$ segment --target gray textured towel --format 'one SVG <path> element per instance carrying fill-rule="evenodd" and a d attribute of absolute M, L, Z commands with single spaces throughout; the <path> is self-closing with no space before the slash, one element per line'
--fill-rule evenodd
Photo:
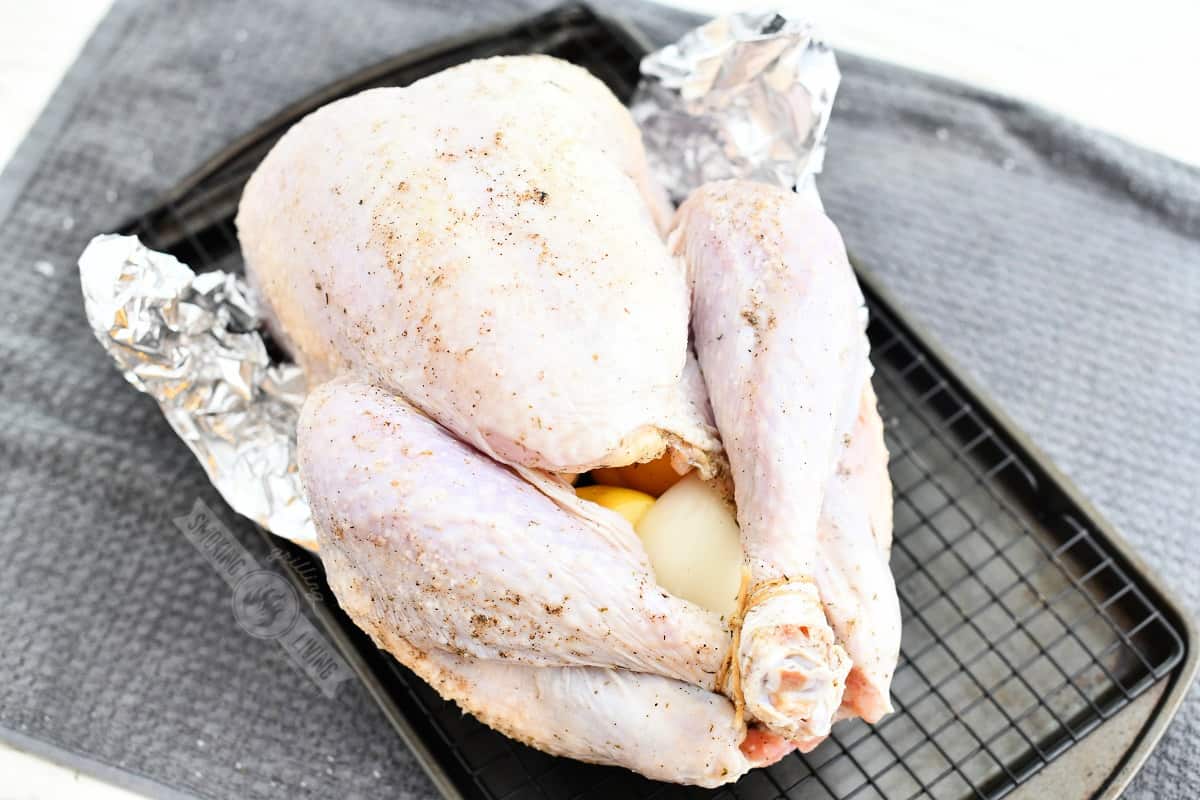
<path fill-rule="evenodd" d="M 244 635 L 231 615 L 229 589 L 171 523 L 201 497 L 261 556 L 261 547 L 246 524 L 227 511 L 150 400 L 126 385 L 92 337 L 83 318 L 74 261 L 89 237 L 145 206 L 202 158 L 285 103 L 340 75 L 414 45 L 526 13 L 545 4 L 420 2 L 254 2 L 120 2 L 101 26 L 0 184 L 0 553 L 0 737 L 40 751 L 77 754 L 156 790 L 215 797 L 407 797 L 428 795 L 430 785 L 357 683 L 330 701 L 291 666 L 278 646 Z M 1200 499 L 1200 350 L 1192 340 L 1200 324 L 1200 173 L 1021 105 L 899 69 L 843 56 L 844 81 L 822 190 L 852 249 L 1069 474 L 1195 609 L 1200 606 L 1200 551 L 1192 515 Z M 1195 692 L 1135 783 L 1132 796 L 1183 798 L 1200 797 L 1200 699 Z M 659 41 L 692 24 L 683 15 L 620 3 L 609 10 L 628 14 Z"/>

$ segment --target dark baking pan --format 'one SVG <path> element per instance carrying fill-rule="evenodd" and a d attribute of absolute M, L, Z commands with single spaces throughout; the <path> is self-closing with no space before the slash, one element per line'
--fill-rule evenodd
<path fill-rule="evenodd" d="M 549 756 L 515 743 L 461 713 L 369 640 L 332 603 L 315 609 L 323 625 L 445 796 L 470 798 L 638 798 L 661 797 L 812 798 L 999 797 L 1012 793 L 1115 796 L 1165 729 L 1196 669 L 1195 631 L 1179 605 L 1111 528 L 1052 465 L 899 309 L 862 263 L 856 265 L 871 312 L 870 336 L 895 492 L 895 543 L 892 561 L 905 618 L 902 654 L 894 685 L 896 712 L 876 726 L 843 722 L 818 750 L 748 774 L 735 784 L 712 792 L 652 782 L 620 769 L 603 768 Z M 245 179 L 279 136 L 297 119 L 330 100 L 374 86 L 403 85 L 464 60 L 497 54 L 546 53 L 574 61 L 598 75 L 626 102 L 633 92 L 644 47 L 635 32 L 582 6 L 569 6 L 515 24 L 405 54 L 342 80 L 284 110 L 204 164 L 149 212 L 126 227 L 153 248 L 171 252 L 197 269 L 242 268 L 232 219 Z M 265 533 L 274 545 L 290 548 L 296 581 L 321 568 L 313 557 Z"/>

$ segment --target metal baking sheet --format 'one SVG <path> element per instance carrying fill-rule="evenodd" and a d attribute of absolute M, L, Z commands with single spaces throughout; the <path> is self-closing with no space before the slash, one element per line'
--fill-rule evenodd
<path fill-rule="evenodd" d="M 1115 796 L 1134 773 L 1173 714 L 1198 666 L 1194 628 L 1178 604 L 1073 487 L 903 314 L 871 276 L 870 265 L 856 264 L 871 311 L 870 339 L 895 491 L 895 543 L 892 561 L 904 615 L 902 653 L 893 689 L 897 712 L 873 727 L 859 721 L 840 724 L 827 742 L 805 757 L 796 754 L 716 791 L 654 783 L 628 772 L 555 758 L 515 743 L 463 714 L 372 643 L 332 604 L 316 608 L 319 620 L 447 798 L 861 798 L 1042 796 L 1067 786 L 1084 795 Z M 632 95 L 644 46 L 635 31 L 575 4 L 511 25 L 402 55 L 340 81 L 279 113 L 204 164 L 146 214 L 124 226 L 153 248 L 171 252 L 196 269 L 241 269 L 232 218 L 246 178 L 279 136 L 300 117 L 330 100 L 374 86 L 403 85 L 466 59 L 506 53 L 549 53 L 586 66 L 626 101 Z M 273 545 L 289 548 L 294 579 L 302 583 L 321 569 L 310 555 L 263 531 Z"/>

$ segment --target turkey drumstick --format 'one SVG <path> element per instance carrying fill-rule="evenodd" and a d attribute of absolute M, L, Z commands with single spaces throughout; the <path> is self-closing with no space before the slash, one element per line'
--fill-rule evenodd
<path fill-rule="evenodd" d="M 306 399 L 299 426 L 300 471 L 319 531 L 320 552 L 335 595 L 344 603 L 348 591 L 360 592 L 372 602 L 356 604 L 352 616 L 365 631 L 394 630 L 417 649 L 437 648 L 466 657 L 544 666 L 592 665 L 655 673 L 710 689 L 728 643 L 724 624 L 718 616 L 659 589 L 630 523 L 604 510 L 627 539 L 616 543 L 589 522 L 561 508 L 509 469 L 466 445 L 399 398 L 351 379 L 337 379 L 320 387 Z"/>
<path fill-rule="evenodd" d="M 809 747 L 828 734 L 839 708 L 852 662 L 827 620 L 817 582 L 822 554 L 817 531 L 827 483 L 857 414 L 859 399 L 869 379 L 863 300 L 836 229 L 820 210 L 794 193 L 757 183 L 731 181 L 708 184 L 695 191 L 679 209 L 670 241 L 687 265 L 692 293 L 691 325 L 698 359 L 732 472 L 739 525 L 752 587 L 733 664 L 736 683 L 730 690 L 752 715 L 780 735 Z"/>

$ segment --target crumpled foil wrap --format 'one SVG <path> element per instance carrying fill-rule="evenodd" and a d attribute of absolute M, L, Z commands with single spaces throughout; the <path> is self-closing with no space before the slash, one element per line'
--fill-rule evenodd
<path fill-rule="evenodd" d="M 810 23 L 789 12 L 760 11 L 740 13 L 718 18 L 686 34 L 679 41 L 646 56 L 641 63 L 642 78 L 631 109 L 643 133 L 653 172 L 677 201 L 704 182 L 728 178 L 744 178 L 782 185 L 816 198 L 814 176 L 821 170 L 825 149 L 825 135 L 840 77 L 833 51 L 819 37 Z"/>
<path fill-rule="evenodd" d="M 271 364 L 259 327 L 261 320 L 257 304 L 242 278 L 222 271 L 197 274 L 172 256 L 147 249 L 133 236 L 104 235 L 93 238 L 78 261 L 86 314 L 95 335 L 133 386 L 155 398 L 173 429 L 197 456 L 213 483 L 233 509 L 279 535 L 315 549 L 317 536 L 300 484 L 296 458 L 296 420 L 307 389 L 303 370 L 291 363 Z"/>
<path fill-rule="evenodd" d="M 156 399 L 168 421 L 200 461 L 213 483 L 233 509 L 278 535 L 316 550 L 316 532 L 299 478 L 296 454 L 296 424 L 306 391 L 305 375 L 296 364 L 271 364 L 261 333 L 262 316 L 252 292 L 240 276 L 218 271 L 198 275 L 171 255 L 150 250 L 132 236 L 95 236 L 78 261 L 85 307 L 92 330 L 130 383 Z M 824 134 L 839 76 L 832 52 L 814 36 L 808 23 L 780 13 L 741 13 L 714 20 L 643 60 L 643 77 L 632 110 L 644 134 L 653 169 L 677 200 L 705 181 L 740 176 L 816 193 L 812 178 L 821 168 Z"/>

